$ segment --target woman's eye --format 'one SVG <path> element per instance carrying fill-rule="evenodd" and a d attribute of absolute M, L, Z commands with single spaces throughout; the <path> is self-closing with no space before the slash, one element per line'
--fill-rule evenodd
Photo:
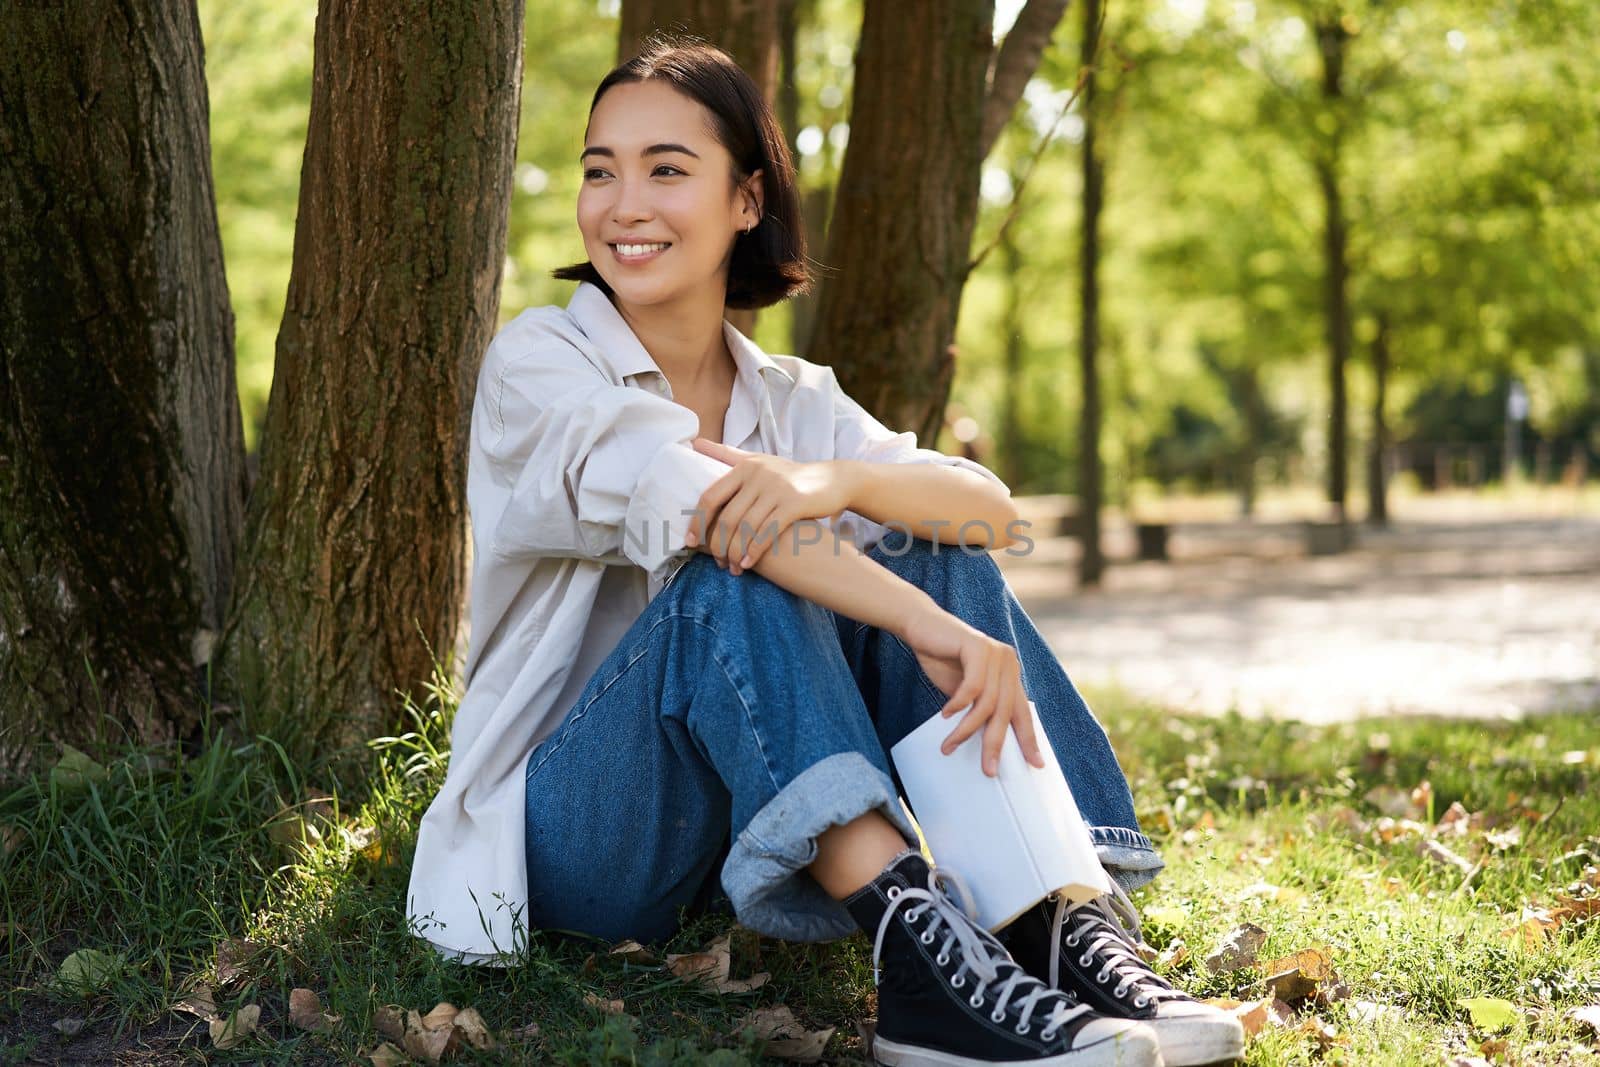
<path fill-rule="evenodd" d="M 664 171 L 668 172 L 667 176 L 681 176 L 685 173 L 672 165 L 660 164 L 652 171 L 653 175 Z M 592 168 L 585 171 L 583 176 L 585 180 L 606 176 L 607 172 L 597 168 Z"/>

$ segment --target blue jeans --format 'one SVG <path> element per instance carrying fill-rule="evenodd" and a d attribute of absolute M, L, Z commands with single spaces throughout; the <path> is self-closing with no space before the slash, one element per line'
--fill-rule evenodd
<path fill-rule="evenodd" d="M 835 940 L 857 929 L 849 914 L 804 869 L 817 857 L 816 835 L 877 809 L 915 846 L 915 832 L 901 808 L 898 780 L 885 754 L 897 741 L 937 712 L 948 698 L 932 684 L 909 648 L 892 633 L 851 620 L 787 591 L 752 570 L 734 577 L 700 552 L 679 567 L 596 671 L 562 723 L 532 751 L 526 765 L 528 920 L 534 929 L 569 931 L 610 939 L 664 940 L 678 929 L 680 908 L 702 902 L 719 860 L 722 889 L 741 924 L 772 937 L 805 941 Z M 1136 822 L 1128 784 L 1105 734 L 987 553 L 932 543 L 892 528 L 867 556 L 923 590 L 951 614 L 1018 649 L 1025 691 L 1034 703 L 1104 864 L 1122 886 L 1130 890 L 1151 880 L 1164 864 Z"/>

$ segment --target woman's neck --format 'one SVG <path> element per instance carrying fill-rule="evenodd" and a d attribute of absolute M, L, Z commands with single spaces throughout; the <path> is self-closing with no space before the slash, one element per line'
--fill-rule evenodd
<path fill-rule="evenodd" d="M 639 308 L 625 306 L 613 295 L 612 302 L 648 353 L 667 378 L 675 393 L 702 393 L 726 380 L 733 363 L 723 332 L 724 302 L 714 297 L 692 305 L 687 299 Z"/>

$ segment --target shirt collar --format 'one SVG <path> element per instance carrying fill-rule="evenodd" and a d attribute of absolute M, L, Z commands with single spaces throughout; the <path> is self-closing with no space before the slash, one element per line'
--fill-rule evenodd
<path fill-rule="evenodd" d="M 579 282 L 567 306 L 567 311 L 610 363 L 619 377 L 648 372 L 660 373 L 660 369 L 603 290 L 591 282 Z M 757 345 L 724 318 L 722 322 L 725 340 L 741 373 L 748 373 L 764 385 L 769 378 L 776 376 L 791 384 L 794 378 Z"/>

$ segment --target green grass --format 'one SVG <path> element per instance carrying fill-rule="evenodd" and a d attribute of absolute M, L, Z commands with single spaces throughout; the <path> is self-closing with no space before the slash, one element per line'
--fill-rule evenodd
<path fill-rule="evenodd" d="M 375 744 L 364 776 L 316 782 L 339 799 L 319 823 L 327 833 L 309 848 L 288 843 L 280 810 L 315 793 L 269 743 L 224 735 L 197 756 L 120 752 L 86 782 L 46 776 L 0 795 L 0 903 L 5 986 L 0 1002 L 0 1063 L 61 1057 L 92 1061 L 138 1046 L 146 1062 L 350 1062 L 377 1043 L 374 1014 L 385 1003 L 425 1011 L 441 1000 L 476 1008 L 496 1031 L 537 1022 L 543 1042 L 454 1057 L 463 1063 L 759 1063 L 755 1044 L 736 1035 L 735 1022 L 753 1007 L 787 1003 L 809 1026 L 837 1026 L 827 1057 L 837 1062 L 864 1062 L 855 1022 L 874 1013 L 867 940 L 859 935 L 828 946 L 736 941 L 735 974 L 769 970 L 771 983 L 753 993 L 724 997 L 606 954 L 603 946 L 534 935 L 523 967 L 495 973 L 442 964 L 403 932 L 402 904 L 416 823 L 441 778 L 451 693 L 439 688 L 425 709 L 409 708 L 416 730 Z M 1323 947 L 1350 991 L 1347 999 L 1301 1010 L 1327 1023 L 1339 1040 L 1325 1047 L 1302 1029 L 1269 1029 L 1251 1043 L 1247 1063 L 1440 1064 L 1499 1040 L 1506 1063 L 1600 1063 L 1593 1038 L 1565 1016 L 1569 1007 L 1600 1003 L 1600 919 L 1568 923 L 1541 946 L 1506 936 L 1529 905 L 1546 905 L 1600 859 L 1597 712 L 1510 723 L 1388 721 L 1315 729 L 1292 723 L 1180 716 L 1101 692 L 1092 695 L 1134 785 L 1140 816 L 1162 849 L 1169 868 L 1136 898 L 1165 971 L 1195 994 L 1252 1000 L 1264 992 L 1256 971 L 1209 975 L 1199 964 L 1229 929 L 1248 920 L 1269 932 L 1261 958 Z M 1419 856 L 1411 839 L 1353 832 L 1335 816 L 1344 808 L 1371 822 L 1380 814 L 1362 798 L 1375 786 L 1413 787 L 1425 779 L 1432 784 L 1430 823 L 1454 801 L 1520 828 L 1521 841 L 1487 851 L 1473 875 Z M 250 1002 L 262 1006 L 261 1029 L 233 1051 L 215 1051 L 204 1025 L 169 1011 L 188 979 L 216 980 L 217 946 L 241 937 L 259 946 L 242 978 L 216 995 L 224 1011 Z M 84 947 L 120 956 L 123 971 L 89 995 L 58 988 L 61 961 Z M 302 1033 L 288 1023 L 287 997 L 293 986 L 312 987 L 342 1020 L 327 1034 Z M 1502 1033 L 1475 1030 L 1460 1000 L 1499 997 L 1524 1009 Z M 696 951 L 731 924 L 726 917 L 706 916 L 686 927 L 663 951 Z M 605 1017 L 585 996 L 623 999 L 627 1018 Z M 77 1038 L 61 1038 L 50 1025 L 63 1017 L 87 1020 Z M 1375 1021 L 1360 1018 L 1357 1001 L 1392 1008 Z M 1471 838 L 1450 845 L 1472 856 Z"/>

